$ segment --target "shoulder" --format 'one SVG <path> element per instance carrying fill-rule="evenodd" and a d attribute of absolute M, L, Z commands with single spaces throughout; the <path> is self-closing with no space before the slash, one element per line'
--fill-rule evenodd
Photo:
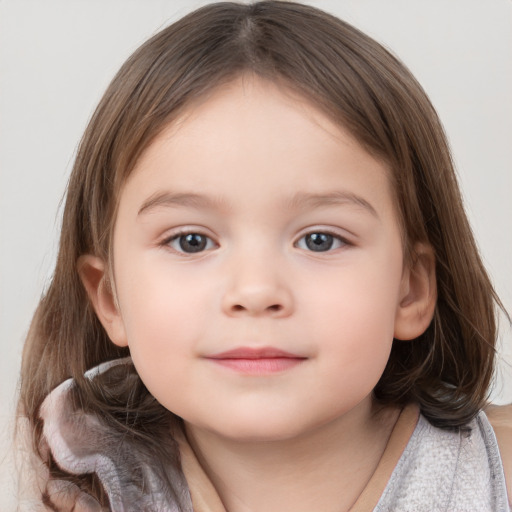
<path fill-rule="evenodd" d="M 484 411 L 495 433 L 497 439 L 506 479 L 509 499 L 512 503 L 512 404 L 504 406 L 489 405 Z"/>
<path fill-rule="evenodd" d="M 508 510 L 505 483 L 501 468 L 500 456 L 491 426 L 482 413 L 471 422 L 468 430 L 453 429 L 453 430 L 442 429 L 431 424 L 424 416 L 420 415 L 417 425 L 392 475 L 375 511 L 383 511 L 387 510 L 402 511 L 416 510 L 420 511 L 443 510 L 458 512 L 473 510 Z"/>

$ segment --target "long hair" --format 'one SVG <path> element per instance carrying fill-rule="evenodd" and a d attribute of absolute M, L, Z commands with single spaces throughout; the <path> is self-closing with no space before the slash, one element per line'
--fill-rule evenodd
<path fill-rule="evenodd" d="M 119 402 L 113 403 L 111 396 L 82 377 L 89 367 L 129 354 L 111 343 L 92 309 L 77 273 L 77 259 L 84 254 L 94 254 L 109 262 L 117 205 L 122 187 L 144 149 L 190 102 L 247 71 L 299 92 L 334 121 L 347 128 L 364 147 L 389 165 L 403 233 L 405 256 L 413 258 L 412 249 L 417 242 L 429 243 L 435 252 L 438 299 L 432 324 L 419 339 L 405 342 L 394 340 L 388 364 L 374 392 L 375 399 L 385 404 L 418 403 L 423 414 L 437 427 L 458 428 L 472 419 L 485 403 L 494 366 L 496 330 L 495 307 L 500 304 L 482 263 L 464 209 L 444 131 L 436 113 L 424 91 L 404 65 L 378 43 L 345 22 L 315 8 L 291 2 L 265 1 L 248 5 L 228 2 L 209 5 L 188 15 L 155 35 L 137 50 L 120 69 L 103 96 L 82 138 L 68 186 L 58 255 L 53 280 L 36 310 L 24 349 L 20 401 L 22 413 L 28 417 L 33 427 L 35 448 L 41 444 L 41 428 L 38 412 L 44 397 L 57 385 L 71 376 L 76 381 L 81 403 L 111 419 L 112 427 L 125 431 L 151 445 L 151 436 L 140 425 L 161 425 L 169 420 L 169 415 L 149 394 L 142 383 L 127 379 L 126 386 L 137 386 L 137 391 L 122 389 L 119 396 L 130 396 L 128 407 L 135 415 L 119 415 Z M 160 453 L 155 443 L 155 457 Z"/>

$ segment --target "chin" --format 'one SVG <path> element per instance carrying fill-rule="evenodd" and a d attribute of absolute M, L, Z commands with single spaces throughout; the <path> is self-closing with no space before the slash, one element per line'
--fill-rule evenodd
<path fill-rule="evenodd" d="M 275 442 L 279 442 L 291 440 L 300 436 L 310 429 L 311 427 L 299 424 L 298 422 L 290 422 L 290 418 L 286 418 L 282 422 L 275 418 L 270 418 L 259 418 L 258 421 L 237 421 L 231 417 L 227 424 L 217 425 L 210 429 L 222 437 L 235 441 L 247 443 Z"/>

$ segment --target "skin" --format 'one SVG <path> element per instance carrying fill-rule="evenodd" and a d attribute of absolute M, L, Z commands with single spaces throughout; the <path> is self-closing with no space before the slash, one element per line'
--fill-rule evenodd
<path fill-rule="evenodd" d="M 433 251 L 422 245 L 417 246 L 414 266 L 404 265 L 401 234 L 387 166 L 366 152 L 348 132 L 334 123 L 303 98 L 280 86 L 246 75 L 190 106 L 180 120 L 167 127 L 145 151 L 122 190 L 114 235 L 114 294 L 106 283 L 106 263 L 92 255 L 82 257 L 78 268 L 96 311 L 114 344 L 129 346 L 135 366 L 148 389 L 165 407 L 184 418 L 187 436 L 228 511 L 349 510 L 375 469 L 399 412 L 376 408 L 371 394 L 387 363 L 393 338 L 413 339 L 427 329 L 436 302 Z M 291 365 L 269 371 L 268 367 L 233 368 L 219 363 L 218 354 L 241 347 L 272 347 L 292 354 Z M 196 233 L 206 237 L 204 250 L 190 254 L 183 235 Z M 332 246 L 311 251 L 311 234 L 332 234 Z"/>
<path fill-rule="evenodd" d="M 490 405 L 485 412 L 493 428 L 497 438 L 501 457 L 503 463 L 505 476 L 506 480 L 509 503 L 512 507 L 512 403 L 504 406 L 500 406 Z"/>

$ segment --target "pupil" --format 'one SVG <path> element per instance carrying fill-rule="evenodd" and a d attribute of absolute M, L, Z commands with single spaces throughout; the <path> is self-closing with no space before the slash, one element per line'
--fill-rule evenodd
<path fill-rule="evenodd" d="M 328 250 L 332 247 L 333 243 L 333 236 L 329 234 L 323 233 L 314 233 L 306 236 L 306 244 L 309 249 L 313 251 L 319 252 Z"/>
<path fill-rule="evenodd" d="M 199 234 L 188 234 L 181 237 L 179 241 L 180 247 L 183 251 L 191 253 L 203 251 L 206 246 L 206 237 Z"/>

